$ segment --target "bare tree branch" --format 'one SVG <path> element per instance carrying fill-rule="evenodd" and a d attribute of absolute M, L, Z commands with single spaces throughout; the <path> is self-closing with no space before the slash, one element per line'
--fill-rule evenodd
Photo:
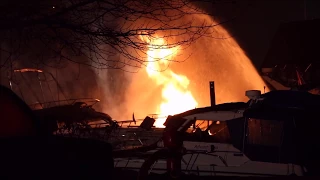
<path fill-rule="evenodd" d="M 211 32 L 212 28 L 228 21 L 224 22 L 213 23 L 205 20 L 201 21 L 195 20 L 195 16 L 200 15 L 210 15 L 198 7 L 196 3 L 212 3 L 212 1 L 198 0 L 107 0 L 47 0 L 43 1 L 39 0 L 32 1 L 22 1 L 18 3 L 14 1 L 9 1 L 0 5 L 0 21 L 1 25 L 0 30 L 1 33 L 0 38 L 1 42 L 6 47 L 1 46 L 1 51 L 10 55 L 7 60 L 2 61 L 1 67 L 7 65 L 9 60 L 21 55 L 29 55 L 35 58 L 35 63 L 54 64 L 66 60 L 81 64 L 103 69 L 107 68 L 122 69 L 129 67 L 139 68 L 145 65 L 147 61 L 147 56 L 146 51 L 150 46 L 152 39 L 159 38 L 165 39 L 166 43 L 162 45 L 152 45 L 153 48 L 173 48 L 179 46 L 186 46 L 203 36 L 208 36 Z M 218 0 L 214 3 L 229 3 L 234 1 L 228 1 Z"/>

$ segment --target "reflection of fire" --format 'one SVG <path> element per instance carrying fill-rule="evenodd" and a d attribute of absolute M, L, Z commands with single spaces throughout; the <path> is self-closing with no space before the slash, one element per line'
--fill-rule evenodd
<path fill-rule="evenodd" d="M 180 47 L 169 48 L 165 46 L 165 41 L 160 38 L 151 40 L 149 48 L 147 52 L 148 58 L 148 62 L 146 70 L 149 77 L 162 87 L 162 96 L 163 100 L 157 110 L 160 117 L 156 120 L 155 125 L 157 127 L 164 127 L 163 124 L 166 119 L 162 116 L 173 115 L 191 109 L 195 108 L 198 104 L 188 89 L 189 79 L 185 76 L 174 73 L 172 70 L 168 69 L 162 72 L 159 72 L 167 67 L 169 62 L 168 60 L 177 53 Z"/>

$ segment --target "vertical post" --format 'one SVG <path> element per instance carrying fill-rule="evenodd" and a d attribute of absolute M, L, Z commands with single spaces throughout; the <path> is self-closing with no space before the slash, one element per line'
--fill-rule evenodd
<path fill-rule="evenodd" d="M 38 78 L 41 91 L 43 99 L 43 103 L 45 106 L 46 102 L 44 93 L 43 88 L 39 74 L 39 72 L 37 72 L 37 76 Z M 46 107 L 41 107 L 44 108 Z M 41 103 L 41 102 L 40 101 L 40 103 Z"/>
<path fill-rule="evenodd" d="M 211 106 L 212 106 L 216 105 L 215 94 L 215 88 L 214 81 L 210 81 L 209 83 L 210 87 L 210 98 Z"/>

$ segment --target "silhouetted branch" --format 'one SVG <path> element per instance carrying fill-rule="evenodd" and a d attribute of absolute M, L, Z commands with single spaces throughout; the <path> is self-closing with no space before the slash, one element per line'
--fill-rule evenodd
<path fill-rule="evenodd" d="M 109 68 L 122 69 L 128 66 L 138 68 L 144 66 L 147 60 L 147 56 L 146 52 L 152 42 L 152 39 L 159 38 L 164 38 L 166 43 L 162 45 L 152 45 L 153 48 L 173 48 L 179 46 L 186 46 L 203 36 L 211 33 L 211 28 L 219 25 L 223 22 L 214 23 L 203 18 L 196 19 L 196 16 L 209 15 L 195 5 L 198 3 L 213 2 L 202 0 L 151 0 L 149 1 L 143 0 L 47 0 L 43 1 L 37 0 L 31 1 L 7 2 L 0 5 L 0 26 L 1 51 L 10 53 L 10 59 L 14 59 L 19 55 L 27 55 L 35 59 L 35 63 L 43 63 L 50 64 L 68 60 L 76 63 L 83 64 L 97 68 Z M 0 66 L 7 64 L 8 60 L 2 60 Z M 221 0 L 214 3 L 230 2 Z"/>

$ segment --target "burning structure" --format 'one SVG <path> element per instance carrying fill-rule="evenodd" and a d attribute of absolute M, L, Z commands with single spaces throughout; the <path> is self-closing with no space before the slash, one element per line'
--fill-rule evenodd
<path fill-rule="evenodd" d="M 283 90 L 292 88 L 300 90 L 307 90 L 312 91 L 317 94 L 319 93 L 319 79 L 320 79 L 318 71 L 319 67 L 319 63 L 317 49 L 317 45 L 320 39 L 318 32 L 320 29 L 320 19 L 315 19 L 313 20 L 285 23 L 280 26 L 272 42 L 268 53 L 262 66 L 263 77 L 269 85 L 270 84 L 272 89 Z"/>

